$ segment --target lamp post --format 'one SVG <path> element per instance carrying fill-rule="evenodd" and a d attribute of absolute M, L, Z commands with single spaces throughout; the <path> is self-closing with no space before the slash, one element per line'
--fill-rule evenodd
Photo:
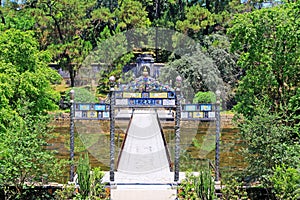
<path fill-rule="evenodd" d="M 71 163 L 70 168 L 70 182 L 73 182 L 74 180 L 74 109 L 74 93 L 75 93 L 73 89 L 70 92 L 70 159 Z"/>
<path fill-rule="evenodd" d="M 177 76 L 176 79 L 176 113 L 175 132 L 175 158 L 174 163 L 175 161 L 175 167 L 174 171 L 175 171 L 174 176 L 174 180 L 176 183 L 179 179 L 179 168 L 180 148 L 180 127 L 181 109 L 181 94 L 180 96 L 181 90 L 181 86 L 182 78 L 179 76 Z"/>
<path fill-rule="evenodd" d="M 115 77 L 113 76 L 112 75 L 109 79 L 110 83 L 110 181 L 114 181 L 114 163 L 115 145 L 115 119 L 114 112 L 115 96 L 115 92 L 114 94 L 115 88 L 114 90 L 115 82 Z"/>
<path fill-rule="evenodd" d="M 218 90 L 216 92 L 216 143 L 215 160 L 215 180 L 216 182 L 219 181 L 219 174 L 220 176 L 219 169 L 219 151 L 220 133 L 220 96 L 221 92 L 222 91 Z"/>

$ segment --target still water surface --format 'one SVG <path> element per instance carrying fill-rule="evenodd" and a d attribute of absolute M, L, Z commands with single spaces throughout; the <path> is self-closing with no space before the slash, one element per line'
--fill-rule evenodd
<path fill-rule="evenodd" d="M 215 133 L 216 131 L 214 122 L 181 122 L 181 162 L 180 167 L 181 171 L 189 170 L 196 171 L 200 170 L 202 165 L 208 165 L 208 160 L 210 160 L 213 164 L 215 160 Z M 89 153 L 90 163 L 92 167 L 100 167 L 104 171 L 109 170 L 109 121 L 89 121 L 75 121 L 75 160 L 77 161 L 79 157 L 87 152 Z M 246 164 L 240 152 L 243 145 L 243 143 L 239 137 L 238 129 L 231 125 L 223 125 L 221 128 L 220 153 L 220 171 L 222 175 L 241 170 L 245 168 Z M 70 129 L 67 122 L 65 123 L 57 123 L 52 133 L 53 137 L 49 142 L 50 144 L 49 149 L 56 151 L 57 158 L 69 159 L 70 153 L 69 151 Z M 161 122 L 161 123 L 172 161 L 174 160 L 174 138 L 175 140 L 174 122 Z M 116 135 L 115 142 L 116 148 L 115 161 L 117 161 L 119 151 L 128 126 L 129 121 L 116 121 Z M 68 178 L 68 174 L 69 166 L 66 166 L 66 174 L 63 180 L 58 180 L 65 182 Z"/>

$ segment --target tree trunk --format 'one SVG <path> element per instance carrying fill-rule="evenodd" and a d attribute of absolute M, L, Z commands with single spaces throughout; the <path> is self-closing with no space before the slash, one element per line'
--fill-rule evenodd
<path fill-rule="evenodd" d="M 3 14 L 1 10 L 0 13 L 1 21 L 4 25 L 5 23 L 5 19 Z M 0 2 L 0 6 L 3 6 L 1 4 L 1 0 Z"/>
<path fill-rule="evenodd" d="M 211 11 L 210 6 L 210 0 L 206 0 L 206 5 L 205 5 L 207 10 L 210 11 Z"/>
<path fill-rule="evenodd" d="M 70 55 L 65 56 L 67 57 L 67 62 L 66 64 L 69 71 L 70 77 L 70 83 L 71 81 L 70 86 L 73 87 L 75 86 L 74 80 L 75 78 L 75 71 L 73 66 L 71 62 L 71 60 L 69 56 Z"/>

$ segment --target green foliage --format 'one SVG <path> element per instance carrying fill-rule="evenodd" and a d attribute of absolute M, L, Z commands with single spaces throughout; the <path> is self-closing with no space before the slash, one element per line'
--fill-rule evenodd
<path fill-rule="evenodd" d="M 122 70 L 124 66 L 129 63 L 134 56 L 132 52 L 128 52 L 127 46 L 130 46 L 129 41 L 126 40 L 126 35 L 120 32 L 119 28 L 113 33 L 111 33 L 108 27 L 105 27 L 100 37 L 97 39 L 97 45 L 102 47 L 94 51 L 93 55 L 90 56 L 91 62 L 95 62 L 106 63 L 101 69 L 99 76 L 100 76 L 100 81 L 97 89 L 99 93 L 104 94 L 109 92 L 109 76 L 115 76 L 117 81 L 121 76 Z"/>
<path fill-rule="evenodd" d="M 212 35 L 205 36 L 202 42 L 203 42 L 203 49 L 214 61 L 218 67 L 220 71 L 223 81 L 233 86 L 232 84 L 236 82 L 237 82 L 237 76 L 240 72 L 240 68 L 238 67 L 236 63 L 238 58 L 238 55 L 231 52 L 230 51 L 230 43 L 229 39 L 226 35 L 218 34 L 210 34 Z"/>
<path fill-rule="evenodd" d="M 0 13 L 0 17 L 3 17 L 2 20 L 5 23 L 0 24 L 0 30 L 4 30 L 11 29 L 11 28 L 20 30 L 25 31 L 32 30 L 33 27 L 36 22 L 32 15 L 31 14 L 27 9 L 20 9 L 16 11 L 16 8 L 12 8 L 14 7 L 10 5 L 5 5 L 3 8 L 1 5 Z"/>
<path fill-rule="evenodd" d="M 191 155 L 190 153 L 185 150 L 183 152 L 183 149 L 180 153 L 180 170 L 185 171 L 198 171 L 204 167 L 208 166 L 207 165 L 207 161 L 205 160 L 198 160 L 200 159 L 195 160 Z M 201 146 L 197 140 L 195 140 L 197 139 L 193 140 L 193 144 L 200 152 L 200 146 Z"/>
<path fill-rule="evenodd" d="M 275 195 L 277 199 L 295 200 L 300 198 L 300 188 L 299 190 L 300 184 L 300 171 L 294 168 L 288 167 L 286 167 L 283 163 L 282 165 L 278 165 L 272 170 L 274 170 L 274 174 L 270 176 L 270 178 L 269 179 L 273 187 L 273 192 Z"/>
<path fill-rule="evenodd" d="M 235 109 L 249 119 L 257 113 L 255 109 L 258 103 L 265 100 L 266 106 L 270 107 L 272 112 L 282 111 L 286 113 L 281 117 L 288 116 L 291 114 L 287 108 L 289 101 L 296 93 L 299 83 L 300 72 L 299 68 L 300 44 L 299 40 L 300 32 L 295 30 L 300 30 L 299 1 L 295 3 L 287 3 L 281 6 L 277 6 L 269 9 L 263 9 L 248 13 L 237 15 L 235 19 L 232 23 L 233 25 L 228 32 L 232 39 L 232 50 L 242 53 L 238 63 L 246 72 L 238 86 L 236 99 L 238 103 Z"/>
<path fill-rule="evenodd" d="M 215 91 L 218 86 L 222 85 L 222 81 L 219 71 L 217 67 L 211 58 L 203 53 L 203 51 L 198 48 L 191 55 L 187 54 L 178 59 L 168 63 L 165 67 L 161 69 L 161 73 L 160 78 L 163 82 L 171 80 L 175 80 L 177 75 L 180 74 L 183 79 L 183 83 L 182 90 L 186 99 L 191 102 L 193 101 L 195 91 Z"/>
<path fill-rule="evenodd" d="M 88 196 L 90 192 L 90 186 L 91 174 L 91 170 L 90 166 L 88 152 L 82 159 L 81 155 L 78 162 L 77 170 L 79 186 L 80 186 L 80 193 L 84 198 Z"/>
<path fill-rule="evenodd" d="M 33 7 L 26 8 L 30 10 L 32 15 L 38 23 L 34 27 L 38 37 L 41 49 L 47 49 L 52 52 L 53 58 L 52 62 L 57 62 L 63 68 L 68 70 L 70 74 L 71 85 L 73 88 L 74 84 L 75 70 L 79 68 L 81 63 L 88 54 L 92 47 L 91 42 L 86 40 L 87 34 L 87 29 L 89 20 L 87 16 L 90 12 L 89 10 L 94 6 L 95 2 L 90 0 L 85 1 L 67 0 L 55 1 L 51 0 L 46 2 L 42 1 L 37 1 Z"/>
<path fill-rule="evenodd" d="M 60 200 L 70 199 L 74 199 L 75 194 L 76 192 L 76 188 L 75 184 L 67 185 L 66 184 L 64 185 L 63 186 L 61 190 L 56 190 L 54 194 L 55 199 Z"/>
<path fill-rule="evenodd" d="M 299 31 L 294 31 L 300 29 L 299 12 L 299 2 L 287 3 L 283 5 L 268 9 L 262 9 L 249 13 L 237 15 L 228 32 L 232 38 L 231 46 L 233 50 L 241 54 L 238 64 L 242 67 L 245 73 L 241 80 L 237 89 L 236 99 L 238 103 L 235 109 L 244 116 L 239 122 L 242 139 L 246 144 L 244 154 L 249 164 L 247 170 L 247 174 L 254 180 L 258 180 L 265 186 L 270 187 L 270 176 L 273 183 L 274 190 L 278 199 L 294 198 L 286 194 L 287 189 L 282 186 L 285 184 L 293 188 L 295 184 L 294 180 L 289 177 L 294 173 L 292 169 L 296 169 L 299 165 L 299 153 L 300 149 L 299 138 L 299 113 L 300 109 L 299 98 L 299 58 L 300 54 Z M 285 167 L 283 168 L 279 167 L 282 163 Z"/>
<path fill-rule="evenodd" d="M 46 112 L 57 108 L 57 104 L 60 95 L 52 89 L 51 83 L 57 81 L 59 76 L 55 71 L 50 69 L 47 65 L 51 58 L 48 52 L 40 51 L 37 42 L 33 37 L 34 33 L 30 31 L 22 31 L 14 29 L 9 29 L 0 33 L 0 113 L 0 166 L 0 184 L 16 187 L 16 193 L 12 193 L 13 198 L 22 198 L 27 195 L 24 193 L 25 189 L 41 182 L 46 173 L 50 180 L 59 172 L 54 170 L 57 166 L 57 161 L 54 157 L 53 153 L 46 150 L 47 141 L 50 131 L 48 126 L 49 118 Z"/>
<path fill-rule="evenodd" d="M 105 199 L 107 198 L 107 194 L 105 189 L 105 185 L 102 183 L 103 175 L 104 177 L 104 172 L 99 168 L 94 168 L 92 171 L 91 175 L 90 180 L 91 187 L 90 196 L 96 199 L 98 198 L 101 199 Z"/>
<path fill-rule="evenodd" d="M 197 33 L 204 30 L 205 29 L 209 26 L 213 26 L 215 24 L 213 16 L 206 8 L 204 8 L 198 4 L 197 4 L 186 9 L 186 14 L 185 12 L 186 19 L 182 21 L 177 21 L 176 24 L 176 29 L 179 30 L 184 33 L 191 33 L 191 31 L 195 33 Z"/>
<path fill-rule="evenodd" d="M 0 147 L 1 157 L 0 164 L 1 168 L 0 179 L 0 185 L 16 186 L 16 193 L 12 193 L 13 198 L 23 198 L 26 194 L 24 189 L 33 185 L 34 184 L 40 184 L 46 173 L 51 180 L 60 171 L 50 170 L 57 167 L 56 164 L 57 160 L 54 158 L 54 154 L 48 151 L 44 148 L 47 144 L 45 141 L 49 135 L 49 131 L 47 127 L 48 120 L 44 116 L 38 115 L 33 117 L 28 114 L 25 118 L 23 118 L 16 116 L 13 117 L 9 127 L 6 127 L 6 130 L 0 132 Z"/>
<path fill-rule="evenodd" d="M 242 4 L 240 0 L 232 0 L 228 2 L 228 6 L 227 10 L 231 13 L 233 14 L 238 13 L 244 13 L 249 12 L 255 9 L 253 3 L 256 1 L 248 1 L 243 3 Z"/>
<path fill-rule="evenodd" d="M 147 16 L 148 14 L 144 7 L 143 7 L 141 2 L 134 0 L 123 0 L 119 8 L 115 11 L 115 15 L 118 19 L 118 25 L 117 25 L 120 30 L 129 30 L 134 28 L 149 27 L 151 23 L 148 17 Z"/>
<path fill-rule="evenodd" d="M 222 78 L 223 82 L 222 104 L 222 107 L 231 109 L 234 103 L 235 88 L 238 83 L 239 78 L 242 73 L 241 68 L 237 64 L 238 54 L 230 52 L 230 45 L 229 38 L 224 35 L 218 34 L 210 34 L 212 35 L 205 36 L 202 42 L 204 51 L 208 56 L 212 58 L 218 69 L 220 73 L 220 77 Z"/>
<path fill-rule="evenodd" d="M 117 39 L 109 40 L 111 36 L 118 34 L 122 31 L 140 27 L 148 27 L 155 24 L 179 30 L 200 42 L 202 47 L 197 49 L 191 54 L 179 57 L 166 55 L 163 60 L 173 59 L 163 70 L 162 78 L 168 81 L 175 79 L 177 71 L 184 79 L 183 93 L 192 86 L 192 94 L 184 94 L 191 102 L 196 91 L 214 91 L 221 82 L 230 97 L 221 97 L 227 100 L 232 98 L 239 76 L 243 75 L 237 90 L 237 111 L 245 117 L 241 125 L 241 133 L 248 146 L 246 156 L 249 162 L 249 174 L 253 177 L 263 179 L 273 175 L 274 187 L 279 195 L 286 195 L 287 188 L 283 188 L 282 179 L 289 180 L 280 176 L 280 171 L 290 174 L 295 173 L 286 169 L 292 169 L 299 165 L 297 154 L 299 147 L 300 109 L 299 31 L 300 29 L 299 2 L 289 3 L 269 9 L 253 10 L 252 1 L 242 4 L 237 0 L 220 2 L 215 0 L 203 2 L 191 1 L 153 1 L 145 0 L 141 1 L 129 0 L 119 1 L 118 8 L 109 1 L 48 0 L 50 1 L 26 1 L 23 6 L 13 2 L 0 8 L 0 101 L 0 159 L 1 167 L 0 180 L 7 184 L 17 184 L 17 188 L 23 188 L 21 180 L 38 179 L 42 171 L 46 172 L 45 166 L 49 166 L 48 173 L 53 163 L 47 163 L 46 156 L 52 162 L 51 156 L 39 148 L 44 145 L 44 133 L 48 132 L 45 127 L 46 121 L 43 117 L 48 110 L 56 109 L 59 95 L 52 90 L 51 84 L 58 81 L 58 74 L 47 67 L 49 62 L 55 61 L 70 72 L 72 84 L 74 84 L 75 71 L 79 69 L 83 60 L 93 47 L 100 46 L 103 53 L 93 60 L 96 62 L 107 63 L 102 72 L 98 88 L 100 92 L 108 92 L 108 78 L 113 74 L 118 80 L 121 76 L 123 66 L 132 60 L 134 54 L 126 52 L 133 41 L 124 44 L 125 36 L 121 34 Z M 75 101 L 95 102 L 95 97 L 84 89 L 75 89 Z M 242 13 L 233 20 L 229 31 L 232 47 L 236 54 L 231 54 L 228 48 L 229 40 L 221 34 L 226 32 L 232 13 Z M 239 63 L 244 73 L 236 65 L 237 53 L 241 55 Z M 202 94 L 197 94 L 196 101 L 209 98 Z M 273 168 L 283 162 L 288 168 L 281 169 Z M 191 155 L 184 155 L 183 159 L 189 160 Z M 194 146 L 199 148 L 199 144 L 195 139 Z M 190 193 L 192 197 L 196 189 Z M 41 167 L 41 161 L 46 163 Z"/>
<path fill-rule="evenodd" d="M 179 2 L 172 0 L 165 2 L 160 1 L 156 1 L 154 6 L 153 6 L 155 10 L 153 14 L 155 14 L 155 16 L 153 16 L 153 20 L 156 26 L 164 27 L 172 29 L 175 29 L 176 22 L 179 20 L 183 20 L 185 16 L 184 10 L 187 6 L 187 2 L 183 1 L 179 1 Z"/>
<path fill-rule="evenodd" d="M 70 91 L 73 89 L 74 91 L 74 101 L 77 103 L 83 102 L 86 103 L 93 103 L 97 102 L 97 100 L 94 94 L 93 94 L 88 90 L 84 88 L 81 88 L 75 87 L 73 88 L 69 88 L 71 89 L 66 90 L 66 96 L 65 100 L 68 102 L 70 102 Z"/>
<path fill-rule="evenodd" d="M 243 187 L 245 186 L 243 182 L 237 180 L 237 178 L 232 178 L 225 181 L 224 185 L 221 190 L 222 194 L 222 199 L 225 200 L 247 200 L 248 198 L 246 188 Z"/>
<path fill-rule="evenodd" d="M 240 124 L 240 131 L 242 139 L 246 142 L 246 147 L 244 153 L 249 164 L 248 167 L 248 174 L 253 178 L 266 182 L 267 177 L 273 174 L 273 171 L 278 164 L 283 163 L 287 167 L 296 168 L 299 164 L 299 154 L 300 148 L 299 139 L 296 137 L 298 130 L 288 125 L 281 115 L 275 114 L 271 114 L 269 110 L 260 108 L 257 114 L 252 120 L 244 119 Z"/>
<path fill-rule="evenodd" d="M 18 30 L 10 29 L 0 33 L 0 74 L 1 80 L 0 91 L 3 92 L 1 96 L 2 102 L 6 102 L 12 110 L 17 110 L 25 106 L 29 107 L 32 114 L 38 113 L 42 113 L 46 110 L 52 110 L 57 108 L 57 104 L 60 95 L 52 89 L 51 84 L 59 79 L 59 75 L 53 70 L 46 65 L 51 60 L 48 52 L 38 50 L 38 43 L 33 37 L 33 32 L 23 32 Z M 32 102 L 26 105 L 25 105 L 26 102 Z"/>
<path fill-rule="evenodd" d="M 90 180 L 87 180 L 83 181 L 85 186 L 89 185 L 89 193 L 86 193 L 81 190 L 81 188 L 79 188 L 79 194 L 77 188 L 74 184 L 64 185 L 62 189 L 63 190 L 57 190 L 54 195 L 56 200 L 57 199 L 61 200 L 70 199 L 78 200 L 87 199 L 97 200 L 104 199 L 108 199 L 108 194 L 106 193 L 105 186 L 102 182 L 102 179 L 104 175 L 100 168 L 95 168 L 91 171 L 89 171 L 90 175 L 88 179 Z M 87 157 L 84 158 L 80 157 L 81 161 L 80 160 L 80 165 L 87 169 L 83 171 L 87 170 L 89 163 L 87 163 Z M 86 174 L 84 178 L 87 178 Z"/>
<path fill-rule="evenodd" d="M 200 196 L 200 199 L 211 200 L 215 199 L 215 183 L 212 176 L 211 175 L 209 170 L 207 169 L 204 171 L 200 171 L 200 174 L 198 178 L 198 182 L 196 186 L 196 191 L 199 198 Z"/>
<path fill-rule="evenodd" d="M 194 199 L 211 200 L 215 199 L 215 193 L 213 177 L 211 175 L 209 171 L 209 169 L 204 169 L 199 172 L 199 175 L 196 175 L 188 173 L 186 175 L 186 179 L 183 180 L 180 185 L 178 189 L 178 199 Z"/>
<path fill-rule="evenodd" d="M 196 93 L 196 94 L 193 100 L 193 103 L 215 103 L 216 101 L 216 97 L 215 93 L 214 93 L 210 91 L 206 92 L 200 92 Z"/>
<path fill-rule="evenodd" d="M 196 178 L 195 176 L 191 174 L 187 174 L 186 177 L 187 175 L 186 179 L 183 180 L 178 188 L 178 199 L 198 199 L 197 194 L 195 190 L 196 190 Z"/>

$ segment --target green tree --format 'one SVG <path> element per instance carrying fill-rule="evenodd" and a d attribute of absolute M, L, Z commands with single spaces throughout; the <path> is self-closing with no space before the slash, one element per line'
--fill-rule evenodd
<path fill-rule="evenodd" d="M 54 154 L 46 150 L 45 147 L 48 144 L 44 141 L 49 137 L 49 128 L 47 128 L 48 121 L 47 117 L 40 115 L 32 116 L 28 108 L 22 107 L 22 113 L 27 117 L 21 117 L 16 114 L 8 119 L 11 121 L 5 129 L 0 131 L 0 158 L 1 156 L 0 165 L 0 186 L 14 186 L 16 189 L 16 193 L 12 190 L 7 191 L 7 197 L 23 199 L 26 195 L 25 189 L 35 184 L 41 183 L 45 178 L 53 180 L 54 176 L 60 172 L 54 170 L 59 170 L 56 165 L 58 161 L 54 158 Z"/>
<path fill-rule="evenodd" d="M 155 8 L 155 17 L 153 21 L 154 21 L 155 25 L 164 27 L 172 29 L 174 29 L 177 21 L 180 20 L 184 20 L 185 16 L 185 9 L 187 9 L 187 3 L 186 1 L 178 0 L 179 1 L 175 0 L 163 1 L 157 0 L 154 2 Z"/>
<path fill-rule="evenodd" d="M 300 92 L 299 88 L 300 44 L 300 17 L 300 2 L 295 3 L 287 3 L 283 5 L 271 8 L 258 10 L 249 13 L 239 14 L 232 22 L 232 27 L 228 31 L 232 41 L 231 45 L 232 49 L 240 54 L 238 65 L 242 67 L 244 73 L 238 85 L 236 99 L 238 103 L 235 108 L 237 112 L 241 113 L 244 119 L 239 122 L 242 139 L 246 142 L 245 156 L 249 164 L 247 173 L 251 178 L 259 180 L 266 186 L 270 186 L 270 177 L 276 174 L 276 166 L 283 164 L 288 168 L 296 169 L 299 164 L 299 132 Z"/>
<path fill-rule="evenodd" d="M 3 77 L 3 81 L 7 79 L 7 82 L 2 82 L 4 88 L 2 91 L 6 94 L 1 97 L 10 109 L 15 110 L 26 105 L 32 114 L 32 115 L 41 113 L 45 113 L 46 110 L 52 110 L 57 108 L 56 104 L 60 96 L 52 89 L 51 84 L 61 80 L 60 79 L 59 75 L 53 70 L 48 67 L 48 63 L 51 59 L 49 52 L 39 50 L 38 42 L 35 40 L 31 31 L 25 32 L 13 29 L 10 29 L 0 33 L 0 72 Z M 32 102 L 27 106 L 27 102 Z"/>
<path fill-rule="evenodd" d="M 115 17 L 116 15 L 118 25 L 117 25 L 120 29 L 121 30 L 129 30 L 135 28 L 142 28 L 149 27 L 151 23 L 147 15 L 149 15 L 148 14 L 145 9 L 139 1 L 131 0 L 125 0 L 121 2 L 120 6 L 115 12 Z"/>
<path fill-rule="evenodd" d="M 198 92 L 195 94 L 195 98 L 193 99 L 193 103 L 215 103 L 216 101 L 216 96 L 213 92 L 209 91 L 207 92 Z"/>
<path fill-rule="evenodd" d="M 192 102 L 196 92 L 201 91 L 205 92 L 208 91 L 215 91 L 218 87 L 224 85 L 219 71 L 217 67 L 211 58 L 202 52 L 200 48 L 196 48 L 196 50 L 190 54 L 183 55 L 180 59 L 176 59 L 168 63 L 165 67 L 161 69 L 161 74 L 160 79 L 164 82 L 171 80 L 175 80 L 177 75 L 180 75 L 183 79 L 183 86 L 182 90 L 186 99 L 190 102 Z"/>
<path fill-rule="evenodd" d="M 114 29 L 116 22 L 116 21 L 113 14 L 107 7 L 100 7 L 96 9 L 94 9 L 91 13 L 91 20 L 90 27 L 91 27 L 90 31 L 86 32 L 88 33 L 88 41 L 90 41 L 93 46 L 93 49 L 97 47 L 99 38 L 100 39 L 105 39 L 108 33 L 107 33 L 109 29 L 109 34 L 111 34 L 110 31 Z"/>
<path fill-rule="evenodd" d="M 8 29 L 13 28 L 25 31 L 28 30 L 32 30 L 36 22 L 35 21 L 34 17 L 25 9 L 21 9 L 19 5 L 14 2 L 9 2 L 4 4 L 4 5 L 0 7 L 0 19 L 1 17 L 0 26 L 0 30 L 4 30 Z"/>
<path fill-rule="evenodd" d="M 228 22 L 230 19 L 230 15 L 227 10 L 219 13 L 214 13 L 199 4 L 198 4 L 185 8 L 185 18 L 177 21 L 176 24 L 176 29 L 184 33 L 197 40 L 203 40 L 204 35 L 208 35 L 215 32 L 225 32 Z"/>
<path fill-rule="evenodd" d="M 228 30 L 232 40 L 232 50 L 239 52 L 241 56 L 238 63 L 246 72 L 239 84 L 236 98 L 238 102 L 236 109 L 246 117 L 251 117 L 255 115 L 255 107 L 263 100 L 271 108 L 271 112 L 283 111 L 283 117 L 292 115 L 288 108 L 288 105 L 292 97 L 296 94 L 300 81 L 299 59 L 300 55 L 300 31 L 299 2 L 286 4 L 269 9 L 263 9 L 248 13 L 237 15 L 233 22 L 233 26 Z"/>
<path fill-rule="evenodd" d="M 206 30 L 208 26 L 213 26 L 215 23 L 213 14 L 209 12 L 210 11 L 205 8 L 204 8 L 197 4 L 186 9 L 185 12 L 186 19 L 182 21 L 177 21 L 176 24 L 176 29 L 181 31 L 182 32 L 191 36 L 195 35 L 194 34 L 198 37 L 200 36 L 199 33 L 202 34 Z"/>
<path fill-rule="evenodd" d="M 84 68 L 89 68 L 90 63 L 100 63 L 102 64 L 100 69 L 99 76 L 98 92 L 102 94 L 106 94 L 109 90 L 109 76 L 115 76 L 117 80 L 120 78 L 124 65 L 128 64 L 134 56 L 132 52 L 130 47 L 129 42 L 126 37 L 126 33 L 121 33 L 118 27 L 115 32 L 111 33 L 111 31 L 107 25 L 100 34 L 100 36 L 97 40 L 97 45 L 102 48 L 97 48 L 88 56 L 83 64 Z"/>
<path fill-rule="evenodd" d="M 97 102 L 97 100 L 94 94 L 88 90 L 89 89 L 74 87 L 76 88 L 71 88 L 66 91 L 66 95 L 67 93 L 65 100 L 66 102 L 70 102 L 70 90 L 73 89 L 74 91 L 74 97 L 75 97 L 74 101 L 77 103 L 93 103 Z"/>
<path fill-rule="evenodd" d="M 134 56 L 132 52 L 132 48 L 131 46 L 135 44 L 135 36 L 126 38 L 126 32 L 130 32 L 131 29 L 135 30 L 139 28 L 145 28 L 149 27 L 151 23 L 148 17 L 148 13 L 140 2 L 132 0 L 126 0 L 118 3 L 113 9 L 109 9 L 106 7 L 95 8 L 91 13 L 92 18 L 92 22 L 90 25 L 91 31 L 89 32 L 93 37 L 93 45 L 97 46 L 87 59 L 87 63 L 82 63 L 85 68 L 91 63 L 101 63 L 101 70 L 99 76 L 101 83 L 99 83 L 98 88 L 99 93 L 107 93 L 108 89 L 109 77 L 113 75 L 119 80 L 123 66 L 129 63 Z M 123 35 L 122 31 L 126 31 Z"/>
<path fill-rule="evenodd" d="M 17 190 L 17 195 L 12 198 L 22 198 L 23 192 L 23 188 L 28 186 L 25 182 L 32 184 L 41 181 L 43 174 L 53 175 L 55 161 L 54 156 L 49 152 L 45 150 L 45 140 L 49 134 L 48 122 L 49 118 L 46 111 L 56 109 L 59 98 L 59 94 L 53 90 L 51 83 L 61 80 L 59 75 L 47 66 L 51 58 L 49 53 L 44 51 L 40 51 L 38 43 L 33 36 L 33 32 L 29 31 L 25 32 L 14 29 L 9 29 L 0 33 L 0 117 L 0 185 L 5 186 L 5 185 L 14 186 Z"/>
<path fill-rule="evenodd" d="M 218 34 L 210 34 L 212 35 L 205 36 L 202 42 L 203 44 L 203 50 L 214 62 L 220 72 L 220 75 L 223 81 L 223 90 L 221 98 L 222 98 L 222 109 L 231 109 L 235 103 L 234 99 L 235 95 L 235 89 L 238 83 L 240 77 L 243 73 L 242 69 L 237 65 L 238 55 L 239 54 L 230 52 L 230 45 L 229 38 L 224 35 Z"/>
<path fill-rule="evenodd" d="M 280 199 L 295 200 L 300 198 L 300 174 L 299 167 L 296 169 L 291 167 L 287 167 L 283 164 L 277 166 L 274 170 L 274 174 L 270 176 L 270 182 L 272 183 L 273 189 L 272 191 L 278 199 Z"/>
<path fill-rule="evenodd" d="M 273 175 L 273 171 L 277 165 L 284 164 L 288 167 L 295 168 L 300 164 L 298 151 L 300 151 L 299 136 L 298 130 L 293 127 L 285 125 L 285 120 L 278 114 L 270 114 L 270 111 L 262 106 L 258 109 L 257 113 L 251 120 L 245 119 L 240 124 L 240 131 L 242 138 L 246 144 L 244 154 L 249 164 L 247 170 L 247 174 L 255 180 L 256 179 L 260 180 L 264 183 L 268 182 L 269 176 Z M 294 137 L 298 134 L 298 138 Z"/>
<path fill-rule="evenodd" d="M 92 9 L 96 2 L 90 0 L 83 1 L 71 0 L 47 1 L 39 0 L 31 7 L 25 8 L 30 10 L 36 20 L 35 31 L 39 40 L 40 46 L 42 49 L 51 51 L 53 58 L 52 62 L 57 62 L 63 68 L 68 70 L 70 75 L 71 85 L 73 88 L 74 84 L 74 78 L 76 74 L 76 70 L 80 67 L 81 63 L 92 48 L 91 42 L 87 41 L 87 35 L 86 30 L 90 22 L 89 16 Z"/>

